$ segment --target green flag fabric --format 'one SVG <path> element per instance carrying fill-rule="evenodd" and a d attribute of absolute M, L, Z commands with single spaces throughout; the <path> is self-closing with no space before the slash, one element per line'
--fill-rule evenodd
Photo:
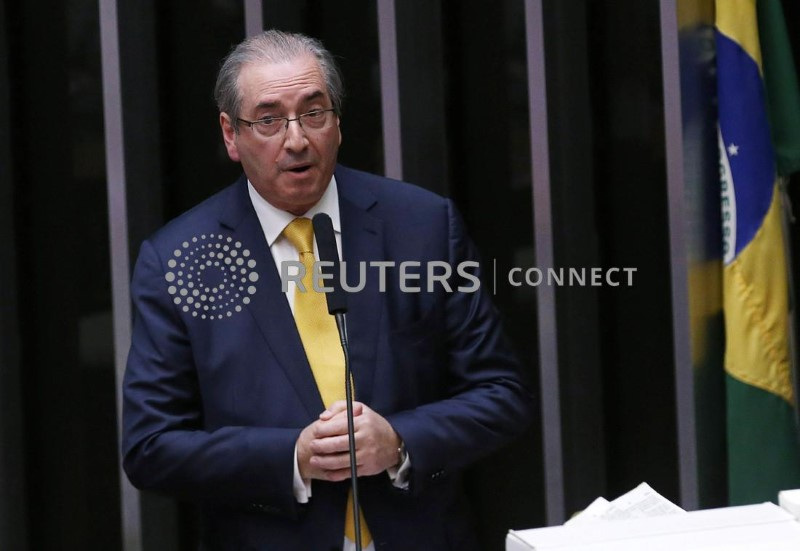
<path fill-rule="evenodd" d="M 775 151 L 777 173 L 783 177 L 800 170 L 800 88 L 780 0 L 758 0 L 757 5 L 758 29 L 763 61 L 763 78 L 765 83 L 769 117 Z"/>

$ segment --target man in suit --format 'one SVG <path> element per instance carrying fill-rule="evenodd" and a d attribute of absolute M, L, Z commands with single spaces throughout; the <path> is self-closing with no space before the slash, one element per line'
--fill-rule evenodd
<path fill-rule="evenodd" d="M 530 421 L 533 399 L 522 381 L 519 364 L 505 342 L 496 311 L 478 281 L 476 254 L 450 201 L 413 186 L 345 168 L 335 163 L 340 142 L 341 82 L 332 57 L 318 41 L 301 35 L 269 31 L 240 43 L 225 60 L 215 88 L 223 137 L 230 158 L 243 166 L 242 179 L 168 224 L 142 245 L 132 284 L 136 320 L 124 384 L 123 465 L 133 485 L 196 501 L 201 507 L 201 540 L 204 549 L 330 550 L 353 547 L 353 515 L 348 513 L 349 463 L 342 352 L 328 347 L 333 318 L 314 314 L 314 291 L 285 280 L 285 267 L 312 253 L 314 243 L 300 244 L 307 219 L 320 211 L 330 215 L 351 286 L 362 288 L 349 294 L 348 329 L 355 394 L 355 441 L 365 550 L 437 550 L 477 548 L 459 473 L 520 433 Z"/>

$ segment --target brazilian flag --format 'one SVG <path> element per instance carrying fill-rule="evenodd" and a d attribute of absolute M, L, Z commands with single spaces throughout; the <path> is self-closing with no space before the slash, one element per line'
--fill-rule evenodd
<path fill-rule="evenodd" d="M 790 357 L 789 289 L 783 230 L 779 171 L 792 171 L 800 167 L 800 139 L 794 129 L 783 126 L 800 112 L 788 112 L 798 106 L 797 79 L 792 65 L 779 0 L 748 0 L 716 0 L 716 32 L 721 194 L 723 226 L 723 300 L 726 339 L 725 362 L 727 399 L 727 424 L 730 504 L 776 501 L 779 489 L 800 488 L 800 436 L 795 415 L 796 402 Z M 785 90 L 772 89 L 776 85 Z"/>

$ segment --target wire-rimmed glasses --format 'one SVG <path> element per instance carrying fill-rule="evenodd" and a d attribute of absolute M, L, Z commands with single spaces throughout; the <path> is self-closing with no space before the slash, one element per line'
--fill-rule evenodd
<path fill-rule="evenodd" d="M 253 121 L 237 118 L 236 121 L 250 126 L 259 136 L 266 138 L 270 138 L 279 133 L 282 129 L 287 130 L 290 122 L 295 121 L 305 130 L 321 130 L 326 126 L 330 118 L 329 113 L 334 113 L 336 109 L 316 109 L 300 115 L 294 118 L 275 116 L 269 116 Z"/>

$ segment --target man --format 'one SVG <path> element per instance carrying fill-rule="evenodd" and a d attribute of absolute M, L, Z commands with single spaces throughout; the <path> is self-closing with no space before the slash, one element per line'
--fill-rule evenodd
<path fill-rule="evenodd" d="M 505 344 L 497 315 L 471 268 L 477 266 L 475 252 L 451 203 L 422 189 L 335 165 L 340 141 L 341 81 L 331 55 L 317 41 L 301 35 L 270 31 L 244 41 L 225 59 L 216 87 L 222 133 L 230 159 L 242 163 L 243 178 L 166 226 L 142 245 L 132 284 L 136 317 L 124 388 L 123 467 L 135 485 L 195 501 L 201 505 L 203 549 L 263 549 L 312 551 L 351 548 L 355 538 L 349 496 L 349 463 L 344 396 L 344 369 L 330 315 L 320 313 L 319 293 L 295 283 L 285 286 L 286 265 L 311 262 L 314 247 L 307 219 L 319 212 L 330 214 L 352 287 L 362 278 L 363 288 L 349 294 L 348 331 L 356 401 L 354 406 L 362 536 L 366 550 L 436 550 L 477 548 L 460 479 L 461 470 L 521 432 L 529 421 L 532 399 L 520 378 L 519 365 Z M 444 271 L 452 267 L 449 279 L 432 280 L 428 265 Z"/>

